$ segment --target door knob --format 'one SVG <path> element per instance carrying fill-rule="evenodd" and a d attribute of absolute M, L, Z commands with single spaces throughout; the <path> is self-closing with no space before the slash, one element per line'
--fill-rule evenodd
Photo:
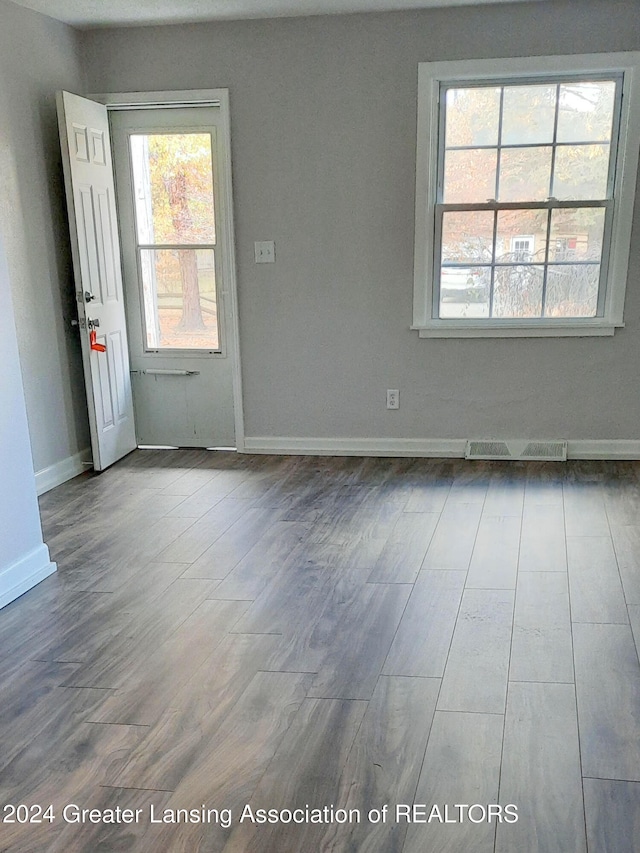
<path fill-rule="evenodd" d="M 87 325 L 88 329 L 92 329 L 97 328 L 101 325 L 99 319 L 92 319 L 88 318 L 87 321 Z"/>
<path fill-rule="evenodd" d="M 89 291 L 85 291 L 84 294 L 85 302 L 89 302 L 95 299 L 95 296 Z"/>

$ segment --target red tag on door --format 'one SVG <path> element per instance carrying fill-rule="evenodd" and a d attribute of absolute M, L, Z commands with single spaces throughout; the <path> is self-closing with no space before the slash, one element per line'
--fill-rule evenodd
<path fill-rule="evenodd" d="M 97 334 L 95 330 L 90 330 L 90 346 L 91 350 L 94 350 L 100 352 L 106 352 L 106 346 L 102 344 L 97 343 Z"/>

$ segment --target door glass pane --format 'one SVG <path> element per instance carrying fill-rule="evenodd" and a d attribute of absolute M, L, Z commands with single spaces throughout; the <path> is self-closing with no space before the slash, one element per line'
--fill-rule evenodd
<path fill-rule="evenodd" d="M 610 149 L 609 145 L 563 145 L 557 147 L 552 195 L 561 200 L 603 199 L 607 197 L 607 190 Z"/>
<path fill-rule="evenodd" d="M 140 249 L 139 256 L 142 283 L 147 349 L 199 349 L 218 350 L 220 342 L 218 324 L 214 256 L 213 249 L 190 249 L 168 250 Z"/>
<path fill-rule="evenodd" d="M 552 317 L 595 317 L 597 309 L 598 289 L 600 270 L 600 264 L 585 264 L 583 265 L 571 265 L 549 266 L 547 276 L 547 287 L 545 305 L 545 316 Z"/>
<path fill-rule="evenodd" d="M 616 85 L 613 81 L 593 82 L 584 82 L 568 83 L 560 86 L 559 109 L 557 135 L 558 142 L 610 142 L 611 136 Z"/>
<path fill-rule="evenodd" d="M 557 262 L 586 261 L 595 261 L 600 262 L 602 254 L 605 212 L 603 208 L 575 208 L 552 210 L 549 260 Z"/>
<path fill-rule="evenodd" d="M 524 265 L 495 268 L 494 293 L 492 316 L 498 318 L 521 318 L 540 317 L 542 310 L 542 296 L 544 273 L 544 267 L 540 265 Z"/>
<path fill-rule="evenodd" d="M 448 203 L 483 203 L 495 197 L 495 182 L 497 153 L 495 149 L 448 150 L 445 155 L 444 183 L 443 202 Z"/>
<path fill-rule="evenodd" d="M 552 154 L 552 147 L 542 147 L 503 149 L 501 153 L 499 200 L 505 202 L 532 201 L 545 201 L 549 195 Z"/>
<path fill-rule="evenodd" d="M 517 86 L 505 87 L 504 92 L 502 135 L 502 145 L 512 144 L 521 145 L 528 144 L 549 143 L 553 142 L 555 114 L 556 85 L 536 85 L 534 86 Z"/>
<path fill-rule="evenodd" d="M 494 215 L 492 211 L 482 211 L 464 212 L 444 212 L 443 217 L 442 256 L 443 263 L 451 262 L 474 263 L 490 263 L 492 258 L 493 230 Z"/>
<path fill-rule="evenodd" d="M 498 141 L 500 94 L 500 88 L 471 88 L 469 89 L 448 89 L 446 95 L 446 140 L 445 144 L 447 148 L 461 146 L 471 147 L 482 146 L 496 146 Z"/>
<path fill-rule="evenodd" d="M 211 133 L 177 133 L 169 134 L 131 135 L 130 141 L 138 238 L 139 244 L 178 244 L 215 243 L 215 227 L 211 139 Z"/>

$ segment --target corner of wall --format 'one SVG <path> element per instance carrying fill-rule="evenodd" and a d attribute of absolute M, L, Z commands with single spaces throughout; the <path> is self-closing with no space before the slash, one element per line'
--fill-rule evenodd
<path fill-rule="evenodd" d="M 36 472 L 35 473 L 36 489 L 38 496 L 45 493 L 80 474 L 85 470 L 92 465 L 90 448 L 87 448 L 75 454 Z"/>

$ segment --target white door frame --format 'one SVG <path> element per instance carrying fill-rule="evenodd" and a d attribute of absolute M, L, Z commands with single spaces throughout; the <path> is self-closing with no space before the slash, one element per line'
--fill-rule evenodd
<path fill-rule="evenodd" d="M 229 313 L 229 323 L 227 343 L 232 372 L 234 405 L 235 439 L 238 452 L 244 452 L 245 441 L 239 331 L 233 200 L 231 157 L 231 138 L 228 88 L 220 89 L 92 94 L 85 97 L 106 105 L 107 110 L 148 109 L 205 106 L 216 106 L 221 108 L 223 151 L 220 164 L 219 187 L 225 213 L 223 218 L 221 240 L 227 250 L 223 252 L 222 265 L 223 279 Z"/>

